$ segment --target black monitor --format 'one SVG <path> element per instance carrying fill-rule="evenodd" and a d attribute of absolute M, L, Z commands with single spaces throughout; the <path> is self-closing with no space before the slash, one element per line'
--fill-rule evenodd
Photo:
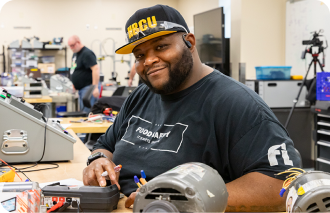
<path fill-rule="evenodd" d="M 194 32 L 196 39 L 196 45 L 201 61 L 206 64 L 225 64 L 225 48 L 226 44 L 224 32 L 224 18 L 223 9 L 224 8 L 220 7 L 215 9 L 194 15 Z"/>

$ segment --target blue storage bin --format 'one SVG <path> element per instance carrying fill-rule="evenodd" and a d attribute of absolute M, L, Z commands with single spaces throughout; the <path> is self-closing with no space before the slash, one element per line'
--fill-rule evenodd
<path fill-rule="evenodd" d="M 260 67 L 255 67 L 256 69 L 256 76 L 257 80 L 290 80 L 291 72 L 291 66 L 258 66 Z"/>
<path fill-rule="evenodd" d="M 67 110 L 67 109 L 66 105 L 60 105 L 56 106 L 56 117 L 61 117 L 63 116 L 59 116 L 58 113 L 61 112 L 66 112 Z"/>
<path fill-rule="evenodd" d="M 317 75 L 316 95 L 316 99 L 322 101 L 330 101 L 330 72 L 318 72 Z"/>

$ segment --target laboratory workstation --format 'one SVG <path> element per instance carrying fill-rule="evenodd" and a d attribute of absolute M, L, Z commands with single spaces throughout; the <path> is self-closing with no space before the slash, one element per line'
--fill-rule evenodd
<path fill-rule="evenodd" d="M 202 212 L 330 212 L 330 59 L 328 55 L 330 32 L 330 0 L 324 0 L 120 0 L 92 0 L 88 1 L 68 0 L 0 0 L 0 212 L 33 213 L 72 212 L 132 212 L 136 213 L 177 212 L 187 213 Z"/>

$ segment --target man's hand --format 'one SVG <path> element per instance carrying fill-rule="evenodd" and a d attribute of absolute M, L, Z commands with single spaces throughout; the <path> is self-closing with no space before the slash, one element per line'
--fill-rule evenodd
<path fill-rule="evenodd" d="M 99 91 L 98 86 L 96 85 L 93 91 L 93 96 L 96 98 L 98 98 L 100 94 Z"/>
<path fill-rule="evenodd" d="M 134 80 L 130 79 L 128 81 L 128 86 L 131 87 L 132 85 L 132 81 Z"/>
<path fill-rule="evenodd" d="M 72 85 L 73 89 L 73 93 L 77 92 L 76 91 L 76 90 L 73 84 Z"/>
<path fill-rule="evenodd" d="M 105 187 L 106 185 L 106 178 L 100 175 L 105 171 L 106 171 L 108 172 L 111 183 L 112 184 L 116 184 L 120 190 L 120 186 L 118 182 L 119 178 L 119 173 L 121 172 L 116 172 L 114 171 L 114 167 L 116 166 L 113 162 L 106 158 L 100 158 L 98 159 L 93 161 L 89 166 L 84 169 L 83 174 L 83 181 L 84 185 L 97 186 Z"/>
<path fill-rule="evenodd" d="M 139 192 L 139 188 L 135 191 L 137 192 L 132 192 L 130 196 L 129 196 L 125 202 L 125 207 L 128 208 L 133 204 L 134 204 L 135 198 L 138 192 Z"/>

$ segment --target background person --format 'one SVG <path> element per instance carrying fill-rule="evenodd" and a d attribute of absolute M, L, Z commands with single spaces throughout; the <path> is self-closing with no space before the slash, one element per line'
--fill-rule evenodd
<path fill-rule="evenodd" d="M 73 81 L 74 89 L 78 90 L 79 98 L 80 109 L 88 113 L 89 113 L 90 109 L 86 107 L 84 107 L 82 99 L 87 91 L 90 85 L 96 85 L 90 102 L 92 107 L 99 97 L 100 93 L 100 86 L 99 81 L 100 77 L 99 72 L 99 66 L 96 60 L 96 55 L 89 49 L 82 44 L 78 36 L 74 35 L 69 38 L 68 43 L 69 47 L 74 53 L 72 57 L 72 64 L 70 72 L 71 78 L 72 83 Z"/>

